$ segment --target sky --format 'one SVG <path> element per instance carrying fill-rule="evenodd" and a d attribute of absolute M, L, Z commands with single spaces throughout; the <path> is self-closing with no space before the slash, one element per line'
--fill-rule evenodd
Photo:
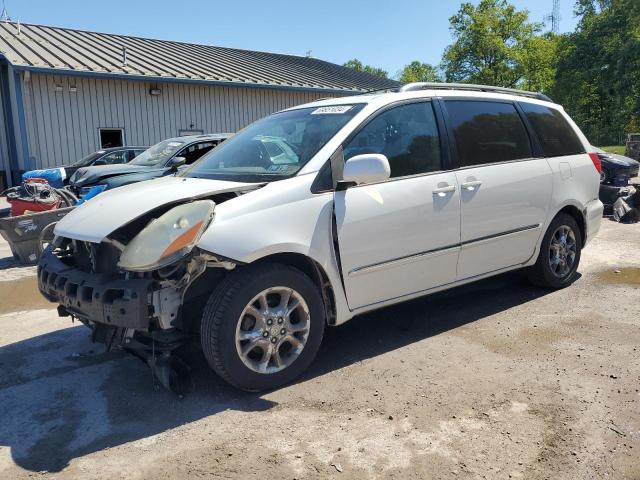
<path fill-rule="evenodd" d="M 354 57 L 375 67 L 380 67 L 394 75 L 405 65 L 415 60 L 433 64 L 439 64 L 444 49 L 451 41 L 448 19 L 457 12 L 461 4 L 459 0 L 326 0 L 319 1 L 289 0 L 172 0 L 4 0 L 7 12 L 14 21 L 171 40 L 300 55 L 310 52 L 312 56 L 340 64 Z M 530 10 L 530 20 L 541 21 L 552 9 L 552 0 L 510 0 L 517 8 Z M 573 13 L 574 0 L 561 0 L 561 32 L 572 31 L 577 23 Z"/>

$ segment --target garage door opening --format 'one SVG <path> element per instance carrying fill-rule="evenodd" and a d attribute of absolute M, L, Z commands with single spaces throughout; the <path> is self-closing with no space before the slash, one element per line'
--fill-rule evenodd
<path fill-rule="evenodd" d="M 99 129 L 100 137 L 100 148 L 105 148 L 118 147 L 123 146 L 123 129 Z"/>

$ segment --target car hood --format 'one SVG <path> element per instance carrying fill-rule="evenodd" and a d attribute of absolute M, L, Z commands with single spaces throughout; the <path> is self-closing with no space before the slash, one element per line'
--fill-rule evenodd
<path fill-rule="evenodd" d="M 163 167 L 155 167 L 131 164 L 118 164 L 116 165 L 108 165 L 85 167 L 78 169 L 75 174 L 72 175 L 70 182 L 74 187 L 81 187 L 98 183 L 100 180 L 111 177 L 124 174 L 144 172 L 156 169 L 160 169 Z"/>
<path fill-rule="evenodd" d="M 257 184 L 179 177 L 166 177 L 134 184 L 107 191 L 86 202 L 65 216 L 56 226 L 54 231 L 55 235 L 90 242 L 99 243 L 112 232 L 154 209 L 166 205 L 219 193 L 251 190 L 262 186 Z"/>

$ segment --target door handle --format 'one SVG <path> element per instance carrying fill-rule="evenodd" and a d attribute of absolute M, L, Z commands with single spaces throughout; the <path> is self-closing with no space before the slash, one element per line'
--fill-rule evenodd
<path fill-rule="evenodd" d="M 433 190 L 433 194 L 438 196 L 439 197 L 444 197 L 449 193 L 455 192 L 456 188 L 454 185 L 447 185 L 435 189 Z"/>
<path fill-rule="evenodd" d="M 472 181 L 469 181 L 461 184 L 462 188 L 468 191 L 473 191 L 475 190 L 482 185 L 482 181 L 476 180 Z"/>

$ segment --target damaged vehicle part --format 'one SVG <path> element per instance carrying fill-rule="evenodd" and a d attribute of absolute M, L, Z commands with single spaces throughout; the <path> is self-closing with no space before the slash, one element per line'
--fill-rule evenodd
<path fill-rule="evenodd" d="M 613 204 L 612 211 L 613 219 L 618 222 L 627 224 L 640 222 L 640 190 L 633 190 L 633 193 L 628 193 L 624 196 L 619 197 Z"/>
<path fill-rule="evenodd" d="M 201 251 L 193 251 L 193 244 L 212 219 L 215 203 L 209 198 L 158 210 L 150 218 L 140 218 L 137 222 L 147 224 L 127 245 L 117 239 L 130 234 L 126 227 L 118 230 L 99 244 L 58 237 L 46 252 L 38 268 L 39 289 L 49 300 L 58 302 L 61 316 L 73 316 L 92 329 L 92 341 L 106 344 L 108 349 L 123 349 L 133 354 L 148 364 L 161 384 L 177 393 L 183 393 L 188 385 L 188 368 L 176 352 L 194 342 L 194 336 L 180 319 L 181 307 L 185 300 L 185 292 L 208 268 L 233 269 L 235 264 Z M 217 197 L 219 201 L 236 196 L 222 194 Z M 117 266 L 123 262 L 131 270 L 126 272 Z M 210 280 L 216 276 L 209 273 L 206 277 Z M 143 270 L 148 266 L 147 273 L 135 270 Z"/>
<path fill-rule="evenodd" d="M 359 314 L 515 269 L 526 268 L 532 283 L 554 289 L 566 287 L 576 279 L 581 250 L 600 228 L 603 206 L 597 198 L 601 165 L 598 156 L 564 110 L 538 94 L 470 85 L 412 84 L 393 92 L 323 100 L 276 113 L 245 128 L 181 173 L 104 192 L 80 206 L 56 225 L 54 241 L 44 253 L 37 269 L 40 291 L 59 306 L 59 313 L 74 316 L 92 329 L 94 340 L 134 353 L 152 367 L 160 382 L 173 389 L 183 389 L 181 357 L 185 348 L 200 347 L 212 370 L 232 385 L 252 392 L 291 383 L 311 364 L 320 346 L 326 326 L 340 325 Z"/>
<path fill-rule="evenodd" d="M 209 224 L 213 216 L 214 204 L 212 200 L 201 200 L 177 206 L 155 219 L 151 220 L 148 225 L 125 246 L 120 256 L 118 267 L 130 271 L 149 271 L 171 264 L 189 252 L 204 230 Z"/>

